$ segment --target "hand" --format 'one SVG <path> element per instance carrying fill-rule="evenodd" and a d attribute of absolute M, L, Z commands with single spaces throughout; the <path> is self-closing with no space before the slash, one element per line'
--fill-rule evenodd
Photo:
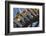
<path fill-rule="evenodd" d="M 39 9 L 29 9 L 31 8 L 27 9 L 27 11 L 28 11 L 34 16 L 38 16 L 39 14 Z"/>

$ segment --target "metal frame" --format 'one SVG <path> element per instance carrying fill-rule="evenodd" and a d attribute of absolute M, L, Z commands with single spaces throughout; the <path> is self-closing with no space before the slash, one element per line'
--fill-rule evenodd
<path fill-rule="evenodd" d="M 45 17 L 45 7 L 44 9 L 45 6 L 44 5 L 46 4 L 42 3 L 37 2 L 39 3 L 33 2 L 23 2 L 11 1 L 5 1 L 5 35 L 12 35 L 23 34 L 28 34 L 39 33 L 44 33 L 45 29 L 44 30 L 45 26 L 44 28 L 45 24 L 44 26 L 45 20 L 44 22 L 45 18 L 44 15 Z M 10 12 L 9 11 L 10 7 L 8 6 L 11 4 L 19 4 L 30 5 L 42 5 L 43 6 L 42 9 L 43 13 L 42 11 L 43 15 L 43 22 L 42 20 L 43 26 L 43 30 L 41 31 L 32 31 L 20 32 L 10 32 L 10 25 L 9 27 L 10 23 L 9 24 L 10 20 L 9 17 L 10 19 Z"/>

